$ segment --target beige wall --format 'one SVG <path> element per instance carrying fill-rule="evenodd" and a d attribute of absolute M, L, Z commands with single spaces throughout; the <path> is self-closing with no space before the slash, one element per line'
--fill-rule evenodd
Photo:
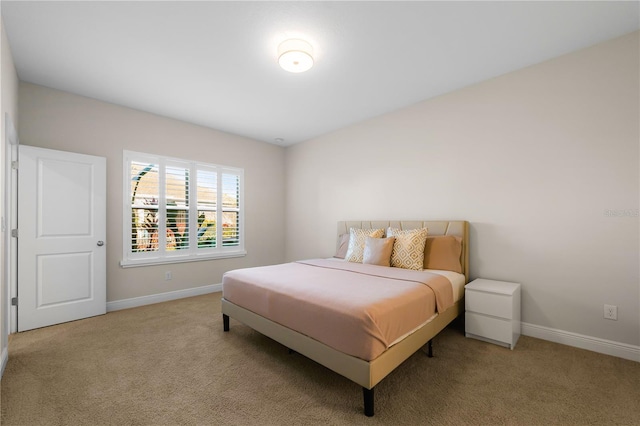
<path fill-rule="evenodd" d="M 470 259 L 471 276 L 519 282 L 523 285 L 522 320 L 529 324 L 634 345 L 640 344 L 639 243 L 639 217 L 606 217 L 605 209 L 628 209 L 635 213 L 639 207 L 639 42 L 639 32 L 447 94 L 292 147 L 286 150 L 287 180 L 287 225 L 286 256 L 288 260 L 333 254 L 336 221 L 366 219 L 467 219 L 471 228 Z M 618 321 L 603 320 L 603 304 L 618 305 Z"/>
<path fill-rule="evenodd" d="M 158 116 L 31 84 L 21 83 L 19 89 L 19 111 L 22 118 L 18 129 L 21 144 L 107 157 L 107 301 L 115 301 L 220 283 L 224 272 L 236 268 L 278 263 L 284 259 L 284 149 L 277 146 Z M 119 266 L 122 255 L 122 227 L 123 189 L 122 154 L 124 149 L 245 168 L 245 235 L 246 257 L 124 269 Z M 165 271 L 171 270 L 174 278 L 170 281 L 164 281 Z"/>
<path fill-rule="evenodd" d="M 8 114 L 16 127 L 18 120 L 18 79 L 12 55 L 7 36 L 5 32 L 4 24 L 0 19 L 1 45 L 0 90 L 1 94 L 1 118 L 2 128 L 0 134 L 0 188 L 2 188 L 2 196 L 0 196 L 0 214 L 4 215 L 4 185 L 6 137 L 6 132 L 7 126 L 5 120 L 6 114 Z M 0 354 L 4 357 L 8 347 L 9 322 L 7 319 L 7 314 L 8 302 L 7 298 L 9 284 L 5 276 L 4 254 L 5 250 L 5 234 L 3 230 L 0 236 L 0 324 Z"/>

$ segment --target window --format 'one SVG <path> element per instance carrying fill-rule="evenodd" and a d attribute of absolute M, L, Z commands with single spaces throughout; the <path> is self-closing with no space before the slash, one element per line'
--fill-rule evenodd
<path fill-rule="evenodd" d="M 242 169 L 133 152 L 124 151 L 124 212 L 123 216 L 124 232 L 124 255 L 121 263 L 123 267 L 242 256 L 246 254 L 244 249 L 243 190 L 243 173 Z"/>

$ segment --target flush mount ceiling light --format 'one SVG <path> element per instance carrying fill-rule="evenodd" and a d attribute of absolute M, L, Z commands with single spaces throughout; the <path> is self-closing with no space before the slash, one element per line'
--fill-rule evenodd
<path fill-rule="evenodd" d="M 312 67 L 314 62 L 313 57 L 313 47 L 307 42 L 300 39 L 289 39 L 281 43 L 278 48 L 278 61 L 281 67 L 285 70 L 294 73 L 298 73 L 307 71 Z"/>

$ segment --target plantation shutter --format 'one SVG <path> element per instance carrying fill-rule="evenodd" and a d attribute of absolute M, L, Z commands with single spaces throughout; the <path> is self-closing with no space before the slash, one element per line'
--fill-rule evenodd
<path fill-rule="evenodd" d="M 222 172 L 222 183 L 223 187 L 222 196 L 222 240 L 224 246 L 235 246 L 239 245 L 241 220 L 240 215 L 240 175 L 228 172 Z"/>
<path fill-rule="evenodd" d="M 197 209 L 198 225 L 198 249 L 205 249 L 217 246 L 218 237 L 217 236 L 217 225 L 219 222 L 217 215 L 217 207 L 218 203 L 217 198 L 218 189 L 217 180 L 217 171 L 214 169 L 205 168 L 201 165 L 197 172 L 197 193 L 198 205 Z"/>
<path fill-rule="evenodd" d="M 132 161 L 130 165 L 130 195 L 126 198 L 130 201 L 131 211 L 131 215 L 130 219 L 132 224 L 130 236 L 131 242 L 131 252 L 137 252 L 158 251 L 157 225 L 158 211 L 159 208 L 158 201 L 160 197 L 159 178 L 159 166 L 152 161 L 148 162 L 144 162 Z"/>
<path fill-rule="evenodd" d="M 165 247 L 167 251 L 186 250 L 190 249 L 189 215 L 190 201 L 189 178 L 190 170 L 188 164 L 181 165 L 177 164 L 167 165 L 165 170 L 166 206 L 166 238 Z"/>
<path fill-rule="evenodd" d="M 242 199 L 243 183 L 243 170 L 229 167 L 125 151 L 124 159 L 125 181 L 124 242 L 122 266 L 129 266 L 241 256 L 245 255 L 244 247 Z"/>

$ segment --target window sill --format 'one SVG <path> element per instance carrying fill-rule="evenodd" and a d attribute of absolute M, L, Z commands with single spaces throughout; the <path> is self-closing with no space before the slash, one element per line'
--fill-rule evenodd
<path fill-rule="evenodd" d="M 130 268 L 135 267 L 159 265 L 181 263 L 205 261 L 220 259 L 234 258 L 246 256 L 246 250 L 239 250 L 239 251 L 202 255 L 186 257 L 173 257 L 153 258 L 120 260 L 120 266 L 123 268 Z"/>

